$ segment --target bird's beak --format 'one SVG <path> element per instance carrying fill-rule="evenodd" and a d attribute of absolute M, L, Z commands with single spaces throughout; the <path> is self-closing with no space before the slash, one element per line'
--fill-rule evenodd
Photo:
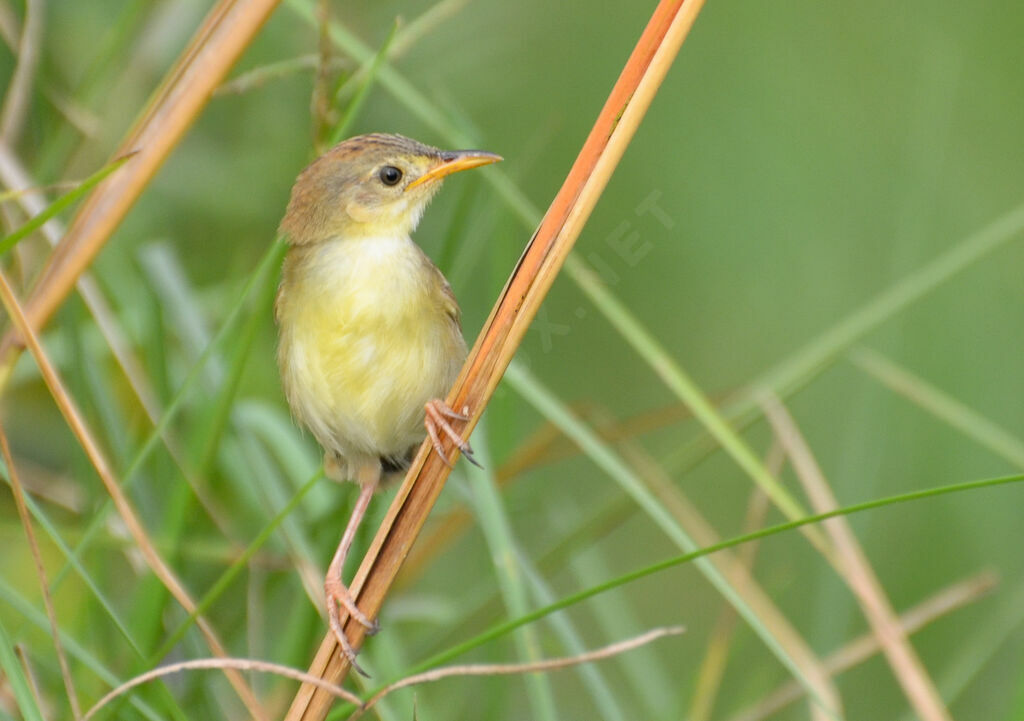
<path fill-rule="evenodd" d="M 504 160 L 501 156 L 490 152 L 475 150 L 464 150 L 460 151 L 446 151 L 441 154 L 441 162 L 416 179 L 411 182 L 405 187 L 406 191 L 427 182 L 440 179 L 453 173 L 497 162 Z"/>

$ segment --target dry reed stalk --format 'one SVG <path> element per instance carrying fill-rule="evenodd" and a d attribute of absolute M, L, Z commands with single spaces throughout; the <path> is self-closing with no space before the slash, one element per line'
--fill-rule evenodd
<path fill-rule="evenodd" d="M 82 716 L 77 694 L 60 637 L 60 630 L 53 604 L 49 583 L 25 499 L 25 491 L 19 479 L 5 432 L 0 425 L 0 454 L 5 464 L 18 515 L 26 536 L 35 567 L 56 656 L 73 718 L 77 721 Z"/>
<path fill-rule="evenodd" d="M 77 278 L 90 263 L 119 224 L 177 143 L 195 120 L 231 67 L 258 32 L 280 0 L 218 0 L 159 87 L 144 111 L 112 156 L 116 158 L 133 151 L 138 151 L 132 161 L 95 188 L 75 216 L 63 240 L 51 257 L 25 304 L 26 315 L 32 328 L 39 329 L 45 324 L 71 291 Z M 20 350 L 17 333 L 11 328 L 0 341 L 0 390 L 4 386 Z"/>
<path fill-rule="evenodd" d="M 209 670 L 227 670 L 266 673 L 314 684 L 350 703 L 361 706 L 363 702 L 359 697 L 345 689 L 327 683 L 300 671 L 279 664 L 246 658 L 207 658 L 178 662 L 155 668 L 134 677 L 114 688 L 93 705 L 86 713 L 81 721 L 89 721 L 112 702 L 132 689 L 158 679 L 190 671 Z"/>
<path fill-rule="evenodd" d="M 834 544 L 837 571 L 844 579 L 858 601 L 896 678 L 917 715 L 924 721 L 953 721 L 941 695 L 903 630 L 900 621 L 868 559 L 846 519 L 836 518 L 823 522 L 823 528 Z M 765 415 L 790 459 L 793 468 L 816 512 L 821 513 L 837 509 L 839 505 L 810 448 L 791 415 L 775 395 L 767 394 L 762 402 Z"/>
<path fill-rule="evenodd" d="M 469 408 L 470 419 L 461 431 L 468 436 L 478 420 L 560 268 L 638 126 L 702 6 L 704 0 L 661 0 L 623 69 L 567 177 L 519 261 L 482 330 L 447 401 L 452 408 Z M 442 489 L 451 469 L 425 443 L 420 449 L 350 587 L 360 607 L 372 618 L 377 615 L 400 567 Z M 286 721 L 322 721 L 334 700 L 331 696 L 305 685 L 301 686 L 286 717 Z M 348 672 L 349 663 L 337 650 L 337 640 L 328 632 L 311 665 L 310 674 L 338 684 Z M 344 629 L 356 649 L 362 644 L 365 628 L 348 620 Z"/>
<path fill-rule="evenodd" d="M 899 618 L 902 631 L 908 635 L 915 633 L 934 621 L 954 611 L 973 603 L 987 595 L 998 586 L 999 580 L 994 572 L 984 571 L 977 575 L 948 587 L 903 613 Z M 830 675 L 835 676 L 865 661 L 881 649 L 878 636 L 870 631 L 845 645 L 825 658 L 825 668 Z M 789 681 L 779 687 L 755 705 L 731 717 L 729 721 L 762 721 L 803 696 L 805 691 L 796 681 Z"/>
<path fill-rule="evenodd" d="M 818 699 L 810 704 L 810 717 L 816 721 L 843 719 L 841 697 L 822 661 L 756 579 L 742 553 L 723 550 L 710 557 L 711 562 L 748 606 L 805 677 Z M 699 546 L 705 548 L 717 544 L 721 539 L 715 530 L 656 460 L 637 443 L 623 444 L 620 450 L 623 457 L 640 475 L 647 487 L 659 498 L 665 508 L 690 535 Z"/>
<path fill-rule="evenodd" d="M 145 563 L 169 592 L 188 613 L 195 613 L 196 605 L 184 586 L 160 555 L 123 490 L 110 465 L 73 399 L 67 391 L 55 367 L 49 359 L 4 274 L 0 270 L 0 301 L 31 352 L 43 379 L 61 413 L 105 487 Z M 262 706 L 242 675 L 233 670 L 226 670 L 225 675 L 254 719 L 263 720 L 265 716 Z M 227 657 L 227 652 L 213 628 L 204 617 L 198 616 L 195 622 L 212 652 L 218 657 Z"/>
<path fill-rule="evenodd" d="M 691 721 L 705 721 L 711 717 L 722 686 L 740 618 L 734 607 L 723 602 L 711 630 L 704 657 L 698 668 L 687 718 Z M 750 533 L 763 526 L 765 517 L 770 506 L 770 500 L 758 486 L 751 490 L 741 532 Z M 781 473 L 785 458 L 781 445 L 775 440 L 770 447 L 763 463 L 776 478 Z M 761 542 L 752 542 L 737 549 L 736 555 L 745 570 L 753 577 L 755 561 Z"/>
<path fill-rule="evenodd" d="M 96 280 L 88 271 L 84 271 L 75 282 L 82 299 L 138 401 L 153 427 L 157 427 L 163 411 L 139 359 L 116 319 L 114 311 Z M 34 217 L 46 210 L 47 202 L 41 191 L 34 189 L 34 179 L 30 176 L 18 157 L 7 147 L 0 142 L 0 181 L 7 187 L 18 191 L 17 199 L 26 217 Z M 168 428 L 160 432 L 161 440 L 200 504 L 225 538 L 234 546 L 240 548 L 225 520 L 226 516 L 206 491 L 203 485 L 190 468 L 180 444 Z M 67 231 L 57 219 L 49 219 L 40 230 L 50 246 L 56 246 Z"/>

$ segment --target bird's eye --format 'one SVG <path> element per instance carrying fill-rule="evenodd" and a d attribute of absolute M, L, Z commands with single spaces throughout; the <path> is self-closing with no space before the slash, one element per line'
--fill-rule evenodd
<path fill-rule="evenodd" d="M 382 183 L 388 186 L 393 186 L 400 182 L 403 176 L 402 172 L 398 167 L 388 165 L 381 168 L 379 172 L 379 177 Z"/>

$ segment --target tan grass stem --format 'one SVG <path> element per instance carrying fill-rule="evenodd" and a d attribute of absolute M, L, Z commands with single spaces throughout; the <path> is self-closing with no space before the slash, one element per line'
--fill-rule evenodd
<path fill-rule="evenodd" d="M 77 290 L 116 362 L 120 367 L 140 405 L 154 428 L 158 427 L 163 412 L 155 391 L 131 343 L 119 325 L 114 312 L 100 285 L 89 271 L 84 271 L 76 281 Z M 159 435 L 166 449 L 200 504 L 223 535 L 236 547 L 240 547 L 230 531 L 225 515 L 211 497 L 201 481 L 191 469 L 180 442 L 169 429 L 162 429 Z M 46 209 L 46 200 L 41 191 L 32 189 L 33 180 L 18 157 L 5 145 L 0 142 L 0 182 L 16 192 L 17 200 L 26 215 L 32 218 Z M 49 219 L 40 230 L 51 246 L 57 245 L 66 230 L 57 219 Z"/>
<path fill-rule="evenodd" d="M 726 672 L 740 618 L 732 606 L 722 603 L 710 634 L 705 654 L 697 670 L 693 694 L 689 704 L 688 721 L 707 721 L 711 718 Z M 764 525 L 764 520 L 770 506 L 769 499 L 759 487 L 751 489 L 742 529 L 742 533 L 749 533 Z M 755 560 L 761 543 L 752 542 L 738 549 L 736 554 L 739 564 L 753 577 Z M 783 449 L 776 439 L 767 452 L 764 465 L 777 478 L 785 461 Z"/>
<path fill-rule="evenodd" d="M 119 484 L 112 468 L 88 427 L 80 411 L 65 387 L 55 367 L 48 358 L 5 276 L 0 271 L 0 299 L 35 360 L 41 375 L 62 414 L 113 501 L 119 515 L 146 563 L 161 582 L 188 613 L 195 612 L 196 606 L 188 592 L 169 566 L 164 562 Z M 265 718 L 261 705 L 243 677 L 237 671 L 229 670 L 226 675 L 250 713 L 257 719 Z M 205 618 L 199 617 L 196 622 L 215 656 L 227 657 L 227 653 L 214 630 Z"/>
<path fill-rule="evenodd" d="M 7 472 L 19 519 L 23 527 L 32 556 L 41 591 L 44 606 L 62 679 L 64 684 L 73 718 L 77 720 L 81 718 L 81 711 L 76 690 L 70 672 L 60 635 L 60 630 L 52 600 L 49 583 L 25 499 L 25 492 L 18 476 L 5 432 L 0 425 L 0 450 Z"/>
<path fill-rule="evenodd" d="M 137 121 L 112 156 L 116 158 L 133 151 L 139 151 L 132 162 L 97 186 L 76 214 L 64 238 L 49 260 L 25 305 L 26 316 L 31 328 L 38 329 L 44 325 L 71 291 L 78 277 L 90 263 L 123 219 L 172 150 L 195 120 L 231 67 L 258 32 L 280 0 L 219 0 L 168 73 Z M 0 384 L 4 384 L 20 351 L 16 333 L 10 330 L 0 340 Z"/>
<path fill-rule="evenodd" d="M 449 666 L 410 676 L 387 686 L 366 702 L 349 717 L 347 721 L 355 721 L 360 718 L 380 700 L 390 693 L 400 689 L 453 677 L 511 675 L 516 674 L 548 672 L 561 670 L 582 664 L 607 659 L 640 647 L 666 636 L 678 635 L 684 632 L 684 627 L 667 627 L 654 629 L 643 634 L 590 651 L 571 656 L 514 664 L 478 664 Z"/>
<path fill-rule="evenodd" d="M 908 639 L 882 585 L 846 519 L 836 518 L 823 522 L 824 530 L 834 543 L 836 568 L 856 597 L 895 676 L 916 713 L 924 721 L 953 721 L 940 694 Z M 765 415 L 786 451 L 798 478 L 803 485 L 814 510 L 820 514 L 840 507 L 811 450 L 792 417 L 776 396 L 768 393 L 762 402 Z"/>
<path fill-rule="evenodd" d="M 803 674 L 823 705 L 814 702 L 810 703 L 810 718 L 820 721 L 843 718 L 841 699 L 837 689 L 824 669 L 822 661 L 757 580 L 743 554 L 730 551 L 720 551 L 709 558 L 719 572 L 735 590 Z M 677 486 L 658 462 L 636 443 L 628 443 L 620 449 L 622 456 L 640 475 L 645 483 L 664 505 L 666 509 L 691 536 L 700 547 L 707 548 L 721 541 L 720 536 L 695 506 Z M 769 454 L 767 461 L 773 462 L 774 457 Z"/>
<path fill-rule="evenodd" d="M 998 578 L 992 571 L 984 571 L 979 574 L 945 588 L 902 614 L 899 620 L 904 633 L 909 635 L 915 633 L 934 621 L 952 612 L 975 602 L 990 593 L 998 584 Z M 825 668 L 830 675 L 835 676 L 867 660 L 880 651 L 880 642 L 877 635 L 870 631 L 846 644 L 825 658 Z M 761 721 L 802 697 L 805 691 L 797 682 L 789 681 L 780 686 L 755 705 L 731 717 L 729 721 Z"/>

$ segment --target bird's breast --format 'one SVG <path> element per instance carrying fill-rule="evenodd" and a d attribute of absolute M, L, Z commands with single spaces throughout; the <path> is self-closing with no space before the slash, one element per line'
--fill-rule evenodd
<path fill-rule="evenodd" d="M 339 240 L 291 249 L 285 262 L 277 309 L 280 332 L 279 360 L 284 387 L 295 417 L 308 427 L 322 445 L 345 456 L 399 454 L 422 438 L 423 404 L 431 398 L 444 395 L 457 374 L 466 352 L 440 273 L 409 238 L 364 238 L 356 240 Z"/>

